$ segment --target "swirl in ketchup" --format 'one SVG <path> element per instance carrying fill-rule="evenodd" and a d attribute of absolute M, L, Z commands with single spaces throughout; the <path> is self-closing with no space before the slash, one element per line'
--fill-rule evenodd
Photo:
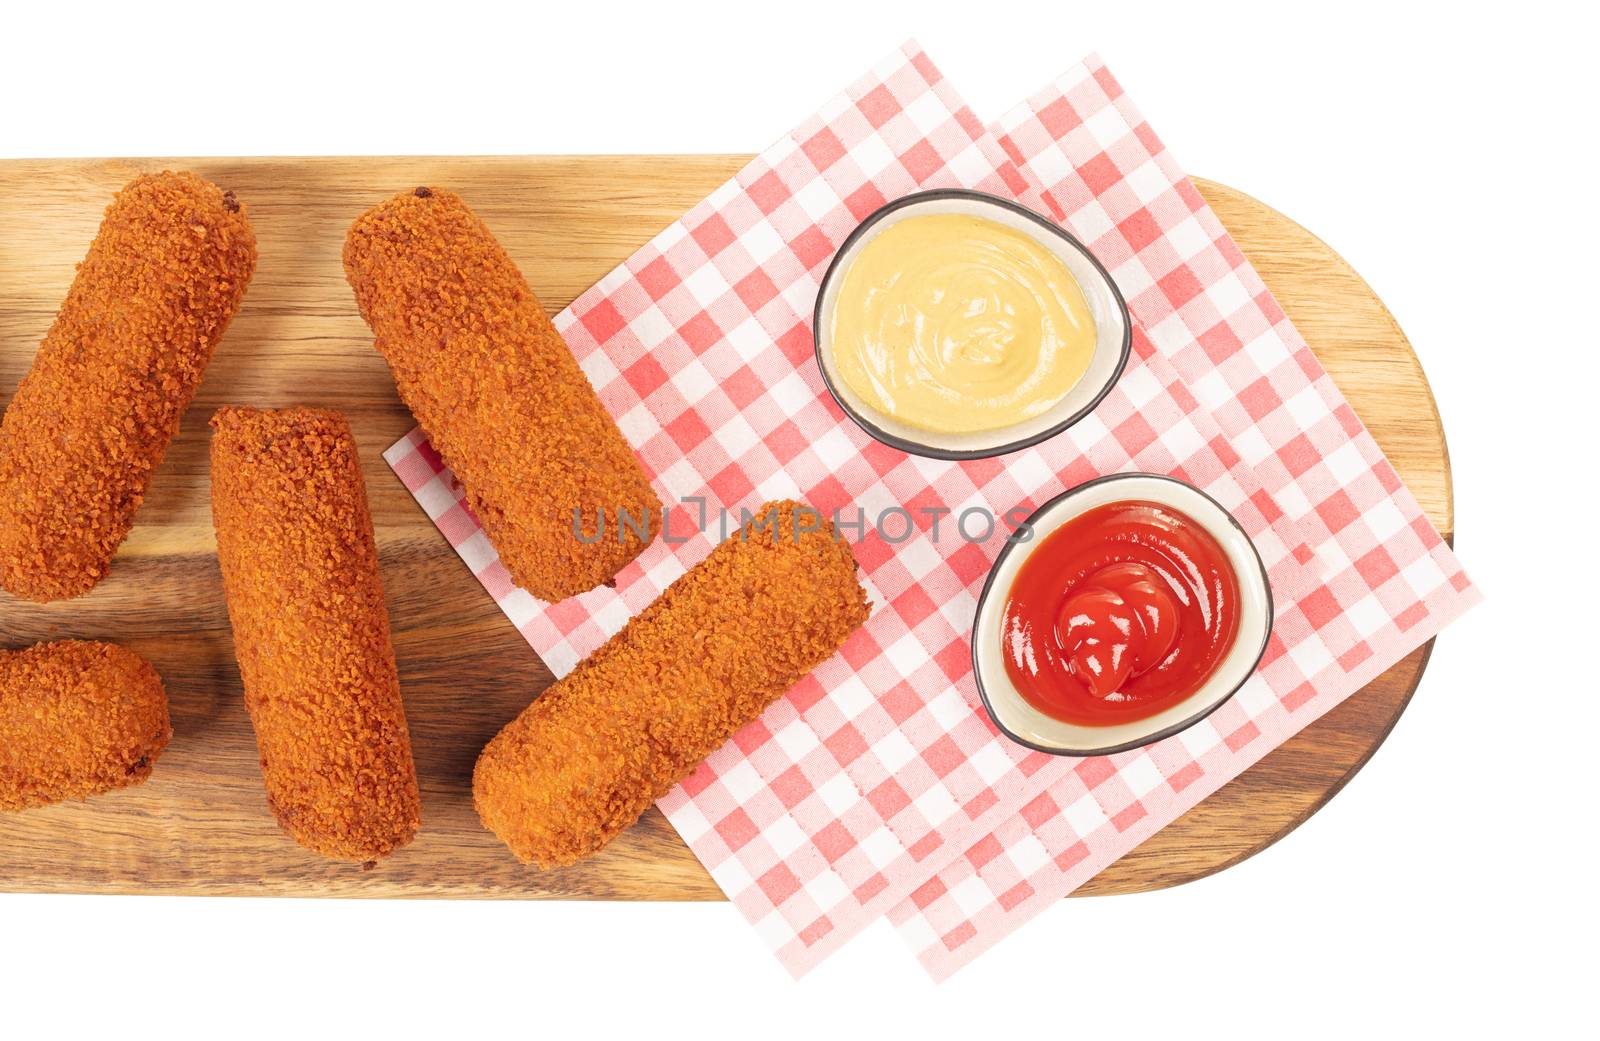
<path fill-rule="evenodd" d="M 1002 614 L 1001 645 L 1007 673 L 1017 690 L 1038 710 L 1058 720 L 1079 725 L 1110 726 L 1152 716 L 1194 694 L 1214 672 L 1232 644 L 1239 625 L 1238 582 L 1224 549 L 1200 524 L 1179 511 L 1148 501 L 1124 501 L 1097 506 L 1070 520 L 1046 537 L 1020 566 Z"/>

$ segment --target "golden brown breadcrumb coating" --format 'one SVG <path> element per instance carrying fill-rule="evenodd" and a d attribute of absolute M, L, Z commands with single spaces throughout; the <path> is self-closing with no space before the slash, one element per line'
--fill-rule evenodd
<path fill-rule="evenodd" d="M 133 652 L 111 644 L 83 641 L 43 643 L 19 650 L 0 650 L 0 810 L 13 810 L 88 797 L 145 782 L 172 736 L 167 699 L 161 680 L 150 664 Z"/>
<path fill-rule="evenodd" d="M 185 171 L 138 176 L 115 196 L 61 308 L 0 423 L 0 586 L 14 595 L 41 602 L 77 596 L 91 589 L 107 572 L 113 555 L 128 533 L 147 487 L 193 398 L 217 344 L 237 310 L 256 263 L 256 241 L 246 214 L 231 194 Z"/>
<path fill-rule="evenodd" d="M 555 602 L 608 581 L 649 543 L 630 530 L 618 539 L 618 510 L 640 519 L 660 504 L 635 456 L 517 267 L 488 229 L 454 192 L 418 187 L 367 211 L 350 228 L 344 248 L 344 267 L 360 308 L 407 404 L 464 489 L 469 504 L 516 583 L 539 598 Z M 610 525 L 604 538 L 585 544 L 574 535 L 574 509 L 582 510 L 591 534 L 596 509 L 603 509 Z"/>
<path fill-rule="evenodd" d="M 369 508 L 354 440 L 345 418 L 337 412 L 301 408 L 276 411 L 224 407 L 212 419 L 211 479 L 218 552 L 246 702 L 255 729 L 269 804 L 280 825 L 302 845 L 330 857 L 371 862 L 410 842 L 420 827 L 420 797 L 402 700 Z"/>
<path fill-rule="evenodd" d="M 869 614 L 850 548 L 829 527 L 794 534 L 821 521 L 814 512 L 789 500 L 765 505 L 754 523 L 728 539 L 499 733 L 482 752 L 474 772 L 474 801 L 481 819 L 520 859 L 548 867 L 570 864 L 600 849 L 694 769 L 696 765 L 840 647 Z"/>

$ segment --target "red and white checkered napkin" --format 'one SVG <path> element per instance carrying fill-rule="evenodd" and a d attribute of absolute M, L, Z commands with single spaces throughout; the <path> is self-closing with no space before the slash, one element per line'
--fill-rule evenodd
<path fill-rule="evenodd" d="M 918 188 L 959 185 L 1009 194 L 1041 211 L 1048 207 L 919 50 L 910 45 L 762 156 L 557 317 L 557 324 L 668 502 L 697 496 L 734 511 L 780 495 L 800 496 L 826 512 L 905 508 L 918 520 L 911 539 L 892 545 L 871 533 L 854 547 L 876 604 L 872 620 L 844 649 L 704 764 L 661 806 L 721 885 L 793 972 L 803 971 L 925 883 L 1072 773 L 1074 764 L 1023 750 L 996 735 L 978 708 L 966 646 L 977 592 L 1004 534 L 969 543 L 924 510 L 1026 509 L 1089 477 L 1130 468 L 1176 474 L 1202 486 L 1238 516 L 1261 549 L 1280 603 L 1312 598 L 1304 524 L 1290 524 L 1162 352 L 1137 328 L 1134 359 L 1115 390 L 1093 415 L 1058 439 L 1003 459 L 957 464 L 910 458 L 866 439 L 827 398 L 813 362 L 808 317 L 823 266 L 854 225 L 881 202 Z M 515 588 L 419 432 L 385 455 L 481 580 L 558 675 L 603 641 L 719 540 L 718 526 L 682 545 L 657 541 L 617 577 L 617 587 L 546 606 Z M 1135 761 L 1094 789 L 1134 793 L 1117 820 L 1163 813 L 1138 808 L 1150 774 Z M 1232 705 L 1215 718 L 1238 741 L 1254 723 Z M 1176 786 L 1197 766 L 1154 759 Z"/>
<path fill-rule="evenodd" d="M 710 760 L 661 804 L 681 833 L 792 970 L 803 971 L 913 890 L 990 825 L 1014 813 L 1042 787 L 1051 760 L 998 739 L 977 706 L 966 642 L 978 590 L 1004 534 L 967 543 L 944 517 L 941 535 L 925 509 L 1029 509 L 1064 488 L 1109 471 L 1138 469 L 1177 474 L 1209 490 L 1256 535 L 1279 596 L 1291 595 L 1305 574 L 1267 518 L 1278 514 L 1185 387 L 1140 333 L 1130 368 L 1097 413 L 1049 444 L 999 460 L 957 464 L 910 458 L 867 439 L 831 404 L 812 360 L 808 318 L 822 268 L 847 233 L 881 202 L 920 187 L 962 185 L 1015 195 L 1039 209 L 1006 159 L 919 50 L 909 47 L 781 142 L 560 315 L 556 322 L 669 501 L 696 495 L 735 510 L 778 495 L 798 495 L 824 511 L 905 507 L 920 520 L 915 536 L 897 546 L 871 535 L 854 546 L 879 608 L 845 649 Z M 659 540 L 618 576 L 617 587 L 547 606 L 514 588 L 429 447 L 414 433 L 386 454 L 394 468 L 554 671 L 562 674 L 711 548 L 716 531 L 677 546 Z"/>
<path fill-rule="evenodd" d="M 1016 815 L 984 836 L 892 912 L 904 936 L 936 978 L 947 975 L 1148 837 L 1436 633 L 1480 598 L 1455 559 L 1245 258 L 1104 66 L 1093 57 L 1002 119 L 993 132 L 1060 222 L 1084 240 L 1113 273 L 1137 318 L 1228 433 L 1230 442 L 1300 524 L 1320 530 L 1316 553 L 1324 581 L 1290 598 L 1279 597 L 1273 640 L 1262 668 L 1228 707 L 1184 733 L 1142 751 L 1077 763 Z"/>

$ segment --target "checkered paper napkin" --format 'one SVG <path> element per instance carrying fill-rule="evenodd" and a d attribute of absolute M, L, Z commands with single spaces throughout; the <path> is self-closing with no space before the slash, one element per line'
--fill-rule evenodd
<path fill-rule="evenodd" d="M 962 185 L 1015 195 L 1040 209 L 998 148 L 920 52 L 910 47 L 769 151 L 556 319 L 590 377 L 668 499 L 699 495 L 733 510 L 778 495 L 798 495 L 823 510 L 986 506 L 996 512 L 1037 505 L 1061 489 L 1102 473 L 1133 468 L 1178 474 L 1210 490 L 1255 533 L 1282 597 L 1302 575 L 1263 511 L 1271 506 L 1173 372 L 1140 334 L 1130 369 L 1100 409 L 1063 438 L 1006 459 L 956 464 L 913 459 L 871 441 L 844 418 L 824 392 L 812 358 L 808 319 L 821 271 L 844 236 L 881 202 L 920 187 Z M 990 823 L 1013 813 L 1044 783 L 1053 760 L 997 739 L 977 707 L 966 643 L 978 590 L 1002 538 L 970 544 L 954 537 L 947 519 L 942 541 L 927 527 L 898 547 L 872 536 L 854 546 L 879 608 L 863 633 L 662 802 L 664 809 L 730 895 L 795 971 L 802 971 L 916 888 L 938 866 L 936 852 L 958 853 Z M 431 450 L 415 433 L 387 454 L 396 470 L 553 670 L 561 675 L 710 548 L 715 532 L 678 547 L 659 541 L 618 577 L 617 587 L 546 606 L 514 588 Z"/>
<path fill-rule="evenodd" d="M 1000 461 L 958 465 L 907 459 L 867 440 L 833 408 L 810 361 L 809 311 L 822 265 L 859 218 L 886 199 L 920 187 L 958 184 L 1011 194 L 1040 210 L 1047 208 L 917 49 L 909 47 L 763 156 L 558 317 L 558 324 L 667 497 L 698 495 L 734 509 L 780 494 L 799 494 L 820 508 L 983 504 L 996 511 L 1040 502 L 1059 489 L 1104 472 L 1135 468 L 1175 473 L 1209 489 L 1250 528 L 1268 561 L 1279 602 L 1307 593 L 1304 545 L 1149 339 L 1136 335 L 1136 359 L 1112 396 L 1068 437 Z M 965 652 L 975 593 L 999 544 L 950 541 L 925 532 L 895 548 L 870 538 L 855 547 L 879 608 L 863 634 L 702 767 L 661 805 L 703 861 L 793 971 L 802 972 L 881 912 L 927 891 L 926 882 L 1060 782 L 1063 763 L 998 740 L 977 710 Z M 715 536 L 669 550 L 659 542 L 618 577 L 618 586 L 550 607 L 514 589 L 419 434 L 387 454 L 400 475 L 552 668 L 561 674 L 708 549 Z"/>
<path fill-rule="evenodd" d="M 890 915 L 929 971 L 941 979 L 1079 885 L 1431 637 L 1480 598 L 1409 492 L 1242 254 L 1102 62 L 1093 56 L 1001 119 L 992 132 L 1058 221 L 1082 239 L 1111 270 L 1137 319 L 1229 435 L 1229 442 L 1314 540 L 1322 582 L 1290 600 L 1280 597 L 1273 641 L 1262 669 L 1225 711 L 1249 719 L 1242 727 L 1223 713 L 1145 751 L 1084 762 L 944 868 Z"/>

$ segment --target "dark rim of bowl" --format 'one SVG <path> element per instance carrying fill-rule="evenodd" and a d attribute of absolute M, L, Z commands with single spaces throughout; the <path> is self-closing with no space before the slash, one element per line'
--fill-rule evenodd
<path fill-rule="evenodd" d="M 1032 750 L 1054 755 L 1081 758 L 1114 754 L 1146 746 L 1181 732 L 1204 719 L 1229 701 L 1255 673 L 1267 649 L 1275 622 L 1275 605 L 1268 575 L 1254 542 L 1232 514 L 1204 490 L 1170 476 L 1141 472 L 1128 472 L 1099 477 L 1062 492 L 1035 510 L 1024 523 L 1030 525 L 1059 504 L 1096 485 L 1136 478 L 1152 479 L 1178 485 L 1193 491 L 1212 504 L 1244 538 L 1259 569 L 1265 600 L 1265 626 L 1261 645 L 1252 664 L 1238 684 L 1194 715 L 1151 734 L 1129 742 L 1091 750 L 1078 750 L 1040 745 L 1020 737 L 1002 723 L 991 702 L 985 686 L 979 661 L 977 628 L 992 591 L 996 575 L 1011 552 L 1022 543 L 1008 541 L 993 564 L 978 599 L 972 634 L 969 640 L 976 686 L 984 707 L 992 722 L 1009 739 Z"/>
<path fill-rule="evenodd" d="M 1025 449 L 1061 434 L 1094 410 L 1120 379 L 1131 355 L 1132 321 L 1126 302 L 1108 271 L 1076 237 L 1039 213 L 1003 197 L 966 189 L 935 189 L 905 195 L 882 206 L 866 217 L 836 251 L 822 278 L 813 312 L 814 355 L 827 391 L 848 417 L 874 439 L 909 454 L 935 459 L 959 461 L 993 457 Z M 1047 429 L 1023 439 L 990 448 L 966 450 L 943 449 L 888 433 L 851 407 L 835 385 L 822 358 L 822 306 L 826 291 L 843 257 L 860 238 L 885 217 L 906 206 L 946 198 L 968 199 L 1002 207 L 1027 219 L 1068 244 L 1086 258 L 1108 285 L 1123 320 L 1123 339 L 1116 367 L 1091 401 L 1074 414 Z"/>

